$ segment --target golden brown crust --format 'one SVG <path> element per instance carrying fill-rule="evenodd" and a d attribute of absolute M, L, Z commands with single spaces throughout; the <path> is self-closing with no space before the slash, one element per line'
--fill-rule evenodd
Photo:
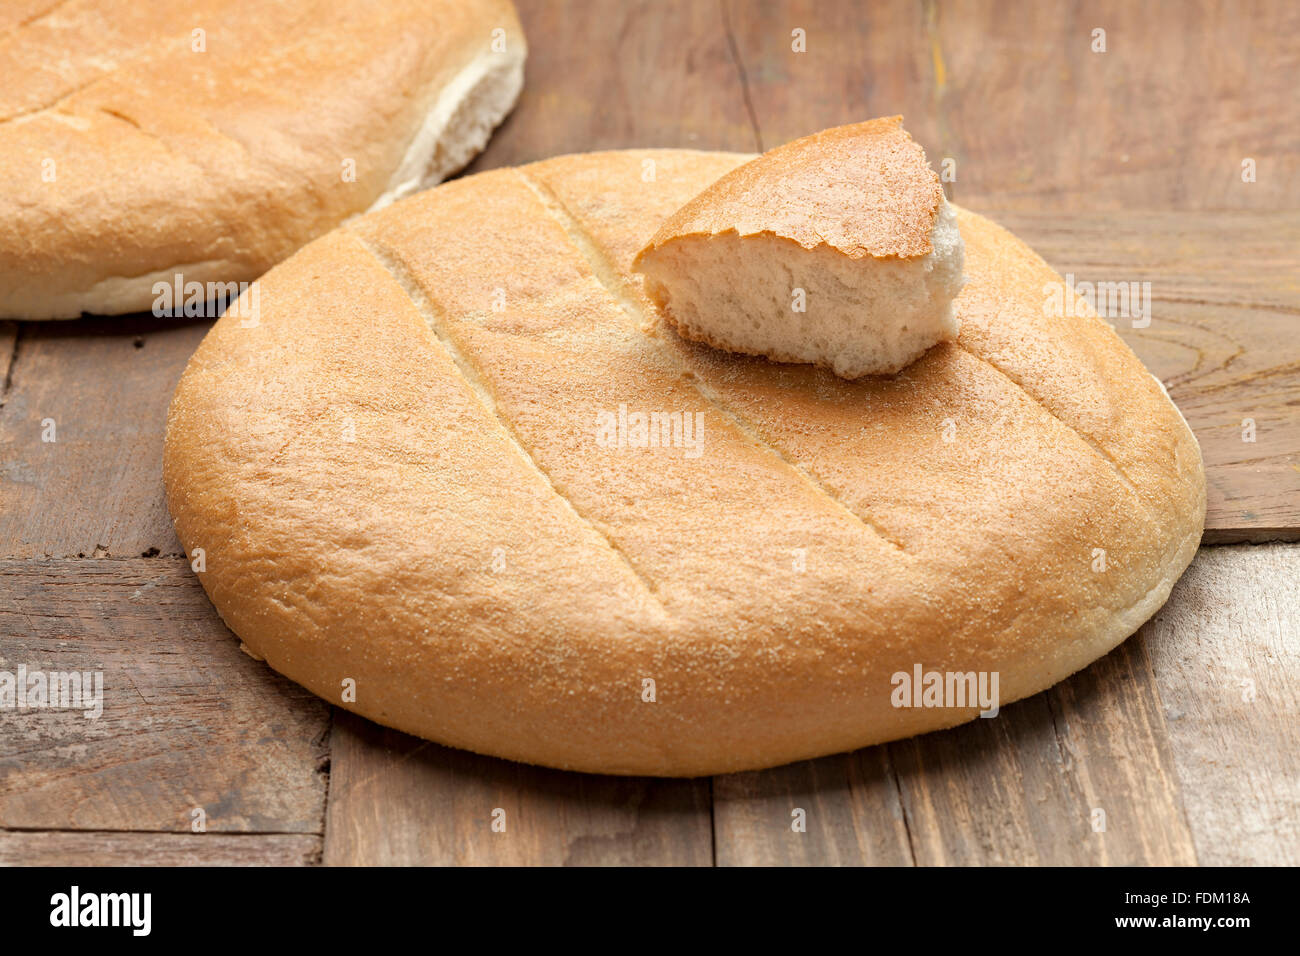
<path fill-rule="evenodd" d="M 958 300 L 964 332 L 894 377 L 847 382 L 821 370 L 724 355 L 676 337 L 645 300 L 630 260 L 666 215 L 743 157 L 666 150 L 566 157 L 459 180 L 369 216 L 312 244 L 262 279 L 260 325 L 220 320 L 191 361 L 170 407 L 165 467 L 169 506 L 185 548 L 206 550 L 202 581 L 225 620 L 255 653 L 314 692 L 382 723 L 458 747 L 552 766 L 600 772 L 694 775 L 766 766 L 924 732 L 973 718 L 973 710 L 893 708 L 890 675 L 913 668 L 1000 672 L 1002 704 L 1045 688 L 1110 650 L 1157 608 L 1195 551 L 1204 517 L 1204 478 L 1194 437 L 1142 365 L 1097 318 L 1041 320 L 1046 265 L 1003 229 L 962 210 L 969 283 Z M 703 449 L 610 447 L 595 440 L 596 414 L 620 409 L 701 413 Z M 343 680 L 356 680 L 356 702 L 339 699 Z"/>
<path fill-rule="evenodd" d="M 691 236 L 707 236 L 733 232 L 743 237 L 765 233 L 790 240 L 808 250 L 825 244 L 851 258 L 927 256 L 932 250 L 931 233 L 944 194 L 937 174 L 928 165 L 923 150 L 902 127 L 902 116 L 891 116 L 830 129 L 775 147 L 710 184 L 663 223 L 634 263 L 665 243 Z"/>
<path fill-rule="evenodd" d="M 252 280 L 306 242 L 374 204 L 391 185 L 424 121 L 443 106 L 438 97 L 491 56 L 492 30 L 505 29 L 510 47 L 503 57 L 522 57 L 523 39 L 510 0 L 388 0 L 379 4 L 346 0 L 197 0 L 79 0 L 12 27 L 0 43 L 0 222 L 0 316 L 24 318 L 70 317 L 91 308 L 117 312 L 150 307 L 152 281 L 179 271 L 197 282 Z"/>

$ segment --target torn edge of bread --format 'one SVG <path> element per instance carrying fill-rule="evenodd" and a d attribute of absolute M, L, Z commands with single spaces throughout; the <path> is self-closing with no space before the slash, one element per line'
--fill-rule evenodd
<path fill-rule="evenodd" d="M 826 367 L 843 378 L 896 373 L 939 342 L 955 340 L 960 329 L 952 304 L 961 288 L 965 249 L 953 210 L 922 149 L 902 128 L 901 117 L 889 117 L 824 131 L 779 147 L 722 177 L 679 210 L 637 256 L 634 267 L 645 276 L 647 292 L 682 337 L 734 352 Z"/>
<path fill-rule="evenodd" d="M 514 106 L 522 90 L 524 75 L 525 49 L 521 40 L 506 54 L 486 50 L 467 65 L 442 92 L 412 139 L 386 190 L 366 211 L 380 209 L 412 193 L 437 184 L 464 167 L 485 148 L 492 133 Z"/>

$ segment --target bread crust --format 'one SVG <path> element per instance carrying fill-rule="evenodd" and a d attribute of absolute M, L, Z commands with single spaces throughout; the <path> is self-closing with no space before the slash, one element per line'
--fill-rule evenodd
<path fill-rule="evenodd" d="M 792 241 L 806 250 L 826 245 L 851 258 L 911 258 L 932 253 L 931 233 L 944 195 L 940 180 L 927 163 L 924 151 L 902 127 L 902 116 L 890 116 L 829 129 L 784 144 L 749 161 L 712 183 L 665 221 L 633 263 L 634 269 L 658 247 L 686 238 L 734 233 L 741 236 L 768 235 Z"/>
<path fill-rule="evenodd" d="M 9 226 L 0 235 L 0 318 L 73 318 L 85 312 L 119 313 L 152 308 L 154 282 L 182 273 L 187 282 L 249 282 L 307 242 L 411 185 L 411 174 L 425 185 L 449 173 L 444 157 L 466 163 L 517 97 L 525 52 L 523 35 L 510 0 L 388 0 L 380 4 L 344 0 L 204 0 L 186 4 L 156 0 L 94 0 L 60 7 L 15 25 L 0 38 L 0 72 L 9 79 L 0 95 L 0 218 Z M 493 30 L 503 30 L 504 50 L 493 50 Z M 429 118 L 446 118 L 440 129 L 426 129 Z M 470 102 L 482 116 L 457 112 Z"/>
<path fill-rule="evenodd" d="M 202 582 L 225 621 L 258 656 L 317 694 L 381 723 L 452 746 L 549 766 L 595 772 L 689 776 L 758 768 L 891 740 L 972 720 L 976 710 L 892 707 L 892 674 L 924 669 L 999 672 L 1002 705 L 1046 688 L 1106 653 L 1156 610 L 1194 554 L 1204 522 L 1205 482 L 1197 443 L 1164 391 L 1108 326 L 1080 306 L 1079 319 L 1044 316 L 1043 285 L 1060 278 L 1012 234 L 970 212 L 958 211 L 968 251 L 961 334 L 892 378 L 844 381 L 822 370 L 721 354 L 676 337 L 645 297 L 631 260 L 668 215 L 745 156 L 678 151 L 633 151 L 573 156 L 472 176 L 415 196 L 315 241 L 261 279 L 261 322 L 245 329 L 234 316 L 218 321 L 189 364 L 170 407 L 164 469 L 169 507 L 186 550 L 205 549 Z M 596 441 L 598 414 L 621 408 L 702 414 L 702 454 L 680 447 L 615 447 Z"/>

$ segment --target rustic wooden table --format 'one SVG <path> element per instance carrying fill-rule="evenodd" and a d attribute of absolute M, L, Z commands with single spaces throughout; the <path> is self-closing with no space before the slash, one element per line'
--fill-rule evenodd
<path fill-rule="evenodd" d="M 0 711 L 0 862 L 73 863 L 1006 863 L 1300 863 L 1300 543 L 1300 491 L 1300 206 L 1291 194 L 1300 176 L 1300 8 L 1292 3 L 1076 3 L 600 2 L 520 0 L 531 49 L 526 93 L 474 170 L 591 149 L 660 146 L 755 150 L 831 125 L 900 111 L 933 160 L 955 159 L 953 198 L 1014 228 L 1058 269 L 1092 281 L 1149 280 L 1154 302 L 1150 327 L 1118 330 L 1167 386 L 1199 437 L 1210 475 L 1206 544 L 1162 612 L 1115 652 L 1054 689 L 1005 709 L 998 720 L 774 770 L 687 781 L 598 777 L 549 771 L 448 750 L 379 727 L 332 708 L 242 654 L 191 574 L 164 509 L 160 471 L 164 413 L 173 385 L 207 326 L 139 317 L 0 326 L 0 669 L 103 670 L 108 691 L 101 720 L 60 711 Z M 489 829 L 493 808 L 507 808 L 513 825 L 505 836 Z M 791 809 L 807 810 L 807 833 L 791 832 Z M 55 419 L 58 442 L 41 442 L 43 420 Z M 804 30 L 807 52 L 792 51 L 793 30 Z M 1106 52 L 1094 52 L 1095 29 L 1105 29 Z"/>

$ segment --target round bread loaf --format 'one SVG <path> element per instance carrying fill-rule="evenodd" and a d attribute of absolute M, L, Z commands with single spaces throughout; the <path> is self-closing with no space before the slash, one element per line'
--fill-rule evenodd
<path fill-rule="evenodd" d="M 7 5 L 0 18 L 0 221 L 0 318 L 42 319 L 151 309 L 158 297 L 154 283 L 233 283 L 252 280 L 307 242 L 353 216 L 440 180 L 469 162 L 513 104 L 521 88 L 525 43 L 510 0 L 276 0 L 73 0 Z"/>
<path fill-rule="evenodd" d="M 1204 476 L 1197 442 L 1163 390 L 1109 326 L 1078 304 L 1078 318 L 1052 315 L 1043 303 L 1061 279 L 1016 237 L 978 215 L 957 210 L 967 252 L 959 341 L 938 345 L 894 377 L 844 381 L 827 370 L 723 353 L 676 336 L 646 297 L 630 263 L 672 211 L 748 156 L 642 150 L 570 156 L 458 180 L 357 220 L 311 244 L 262 278 L 259 322 L 222 318 L 203 342 L 178 385 L 169 413 L 164 480 L 177 531 L 218 611 L 254 655 L 324 698 L 389 726 L 460 748 L 556 767 L 622 774 L 699 775 L 776 765 L 953 725 L 975 717 L 979 706 L 898 706 L 899 674 L 997 674 L 1002 705 L 1046 688 L 1106 653 L 1158 609 L 1197 548 L 1204 520 Z"/>

